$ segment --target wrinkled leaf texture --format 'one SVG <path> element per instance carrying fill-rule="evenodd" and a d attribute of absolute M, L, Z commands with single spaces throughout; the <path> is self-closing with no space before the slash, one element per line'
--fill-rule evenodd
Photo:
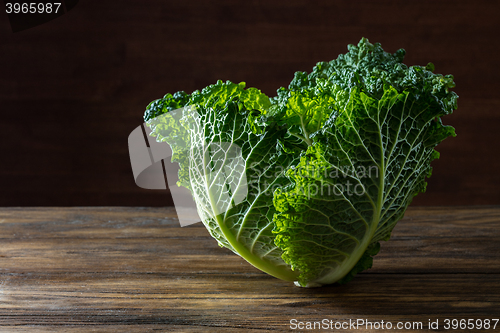
<path fill-rule="evenodd" d="M 392 54 L 384 52 L 379 43 L 373 44 L 363 37 L 357 46 L 349 45 L 349 52 L 330 62 L 318 63 L 310 74 L 298 71 L 288 88 L 280 88 L 276 97 L 270 98 L 254 87 L 245 89 L 245 83 L 220 82 L 189 94 L 180 92 L 152 102 L 146 110 L 145 119 L 157 140 L 169 143 L 174 153 L 172 160 L 180 165 L 178 185 L 190 189 L 204 224 L 220 245 L 233 251 L 261 270 L 281 279 L 307 287 L 348 282 L 358 273 L 371 267 L 382 240 L 388 240 L 395 225 L 403 216 L 414 196 L 426 190 L 426 178 L 431 176 L 431 161 L 439 157 L 435 146 L 449 136 L 456 136 L 453 128 L 442 124 L 441 117 L 455 110 L 458 96 L 449 89 L 454 87 L 453 76 L 432 73 L 434 65 L 406 67 L 403 63 L 404 49 Z M 222 178 L 238 183 L 244 173 L 248 192 L 243 200 L 235 200 L 241 191 L 240 186 L 226 186 Z M 196 113 L 187 112 L 179 119 L 158 116 L 186 106 L 194 106 Z M 241 154 L 243 168 L 238 168 L 229 157 L 236 147 Z"/>

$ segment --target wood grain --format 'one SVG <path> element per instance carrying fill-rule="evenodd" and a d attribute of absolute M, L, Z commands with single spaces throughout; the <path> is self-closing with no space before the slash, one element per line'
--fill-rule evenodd
<path fill-rule="evenodd" d="M 496 205 L 500 203 L 500 193 L 496 185 L 500 183 L 500 159 L 497 130 L 500 124 L 499 65 L 500 45 L 497 41 L 500 30 L 500 2 L 484 0 L 405 1 L 395 0 L 360 1 L 336 0 L 318 0 L 313 3 L 303 0 L 255 0 L 235 3 L 229 0 L 193 0 L 186 2 L 167 0 L 134 1 L 124 0 L 119 2 L 90 0 L 81 2 L 67 14 L 46 24 L 15 34 L 9 28 L 7 18 L 0 20 L 0 151 L 2 158 L 0 173 L 0 206 L 164 206 L 173 204 L 167 192 L 143 190 L 134 184 L 127 148 L 127 137 L 132 130 L 141 124 L 145 107 L 153 100 L 180 90 L 191 92 L 220 80 L 245 81 L 249 87 L 257 87 L 272 97 L 279 87 L 288 85 L 295 71 L 310 71 L 318 61 L 328 61 L 347 51 L 347 44 L 357 43 L 363 36 L 380 43 L 389 53 L 404 47 L 407 52 L 405 63 L 415 65 L 435 64 L 437 73 L 455 75 L 459 109 L 442 121 L 455 127 L 458 135 L 440 144 L 441 159 L 433 162 L 434 170 L 426 194 L 416 197 L 414 205 Z"/>
<path fill-rule="evenodd" d="M 500 305 L 500 207 L 410 208 L 405 217 L 395 228 L 391 241 L 384 243 L 372 269 L 360 274 L 351 282 L 342 286 L 334 285 L 316 289 L 299 288 L 262 273 L 228 250 L 219 247 L 201 224 L 180 228 L 172 208 L 152 208 L 95 207 L 91 208 L 0 208 L 0 332 L 130 332 L 169 331 L 188 332 L 290 331 L 289 321 L 293 318 L 304 321 L 363 319 L 373 321 L 422 322 L 426 329 L 429 320 L 459 319 L 498 318 Z"/>

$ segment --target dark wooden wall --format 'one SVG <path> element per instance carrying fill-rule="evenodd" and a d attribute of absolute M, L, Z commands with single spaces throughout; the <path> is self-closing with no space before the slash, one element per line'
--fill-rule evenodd
<path fill-rule="evenodd" d="M 325 1 L 288 0 L 234 1 L 227 0 L 195 1 L 113 1 L 83 0 L 68 13 L 46 24 L 12 34 L 5 12 L 0 13 L 0 206 L 51 205 L 132 205 L 159 206 L 172 204 L 167 191 L 140 190 L 134 183 L 128 155 L 127 139 L 129 132 L 141 124 L 144 107 L 152 100 L 177 90 L 193 91 L 219 80 L 244 81 L 272 96 L 277 88 L 288 84 L 295 71 L 310 71 L 316 62 L 334 59 L 363 36 L 373 42 L 380 42 L 386 51 L 393 52 L 400 48 L 407 49 L 407 65 L 423 65 L 433 61 L 439 74 L 454 74 L 460 109 L 443 121 L 454 126 L 459 136 L 440 144 L 441 159 L 434 162 L 434 171 L 426 193 L 415 198 L 414 205 L 500 204 L 499 184 L 500 84 L 499 1 Z"/>

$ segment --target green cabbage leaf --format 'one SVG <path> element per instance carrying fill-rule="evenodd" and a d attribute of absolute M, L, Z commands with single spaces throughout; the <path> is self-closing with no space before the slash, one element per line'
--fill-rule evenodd
<path fill-rule="evenodd" d="M 220 245 L 231 250 L 259 269 L 273 276 L 306 287 L 348 282 L 358 273 L 373 266 L 373 258 L 380 250 L 380 241 L 389 240 L 392 231 L 415 196 L 426 189 L 426 179 L 432 174 L 431 162 L 440 156 L 434 147 L 445 139 L 455 135 L 454 128 L 442 124 L 441 117 L 455 111 L 458 96 L 450 90 L 454 85 L 452 75 L 433 74 L 434 65 L 408 67 L 403 64 L 404 49 L 389 55 L 378 43 L 372 44 L 365 37 L 356 45 L 348 45 L 349 52 L 329 62 L 319 62 L 311 73 L 297 72 L 288 87 L 278 89 L 276 96 L 271 98 L 255 88 L 246 88 L 244 83 L 218 82 L 192 94 L 181 92 L 169 94 L 149 104 L 146 110 L 145 119 L 157 141 L 169 143 L 173 152 L 172 161 L 180 164 L 178 185 L 190 190 L 203 223 Z"/>

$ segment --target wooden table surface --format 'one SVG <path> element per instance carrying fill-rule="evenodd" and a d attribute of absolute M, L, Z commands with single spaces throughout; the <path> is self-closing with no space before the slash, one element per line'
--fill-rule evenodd
<path fill-rule="evenodd" d="M 180 228 L 172 208 L 79 207 L 75 208 L 0 208 L 0 332 L 139 332 L 158 331 L 162 332 L 315 331 L 350 331 L 354 330 L 320 330 L 292 329 L 290 321 L 295 319 L 297 324 L 325 320 L 331 324 L 362 320 L 393 325 L 393 333 L 399 321 L 404 325 L 422 322 L 424 332 L 428 330 L 428 323 L 438 321 L 440 331 L 445 330 L 445 319 L 498 319 L 500 315 L 500 207 L 482 207 L 410 208 L 394 230 L 392 240 L 383 243 L 372 269 L 363 273 L 346 285 L 310 289 L 300 288 L 262 273 L 228 250 L 219 247 L 201 224 Z M 500 331 L 500 322 L 495 329 L 490 331 Z"/>

